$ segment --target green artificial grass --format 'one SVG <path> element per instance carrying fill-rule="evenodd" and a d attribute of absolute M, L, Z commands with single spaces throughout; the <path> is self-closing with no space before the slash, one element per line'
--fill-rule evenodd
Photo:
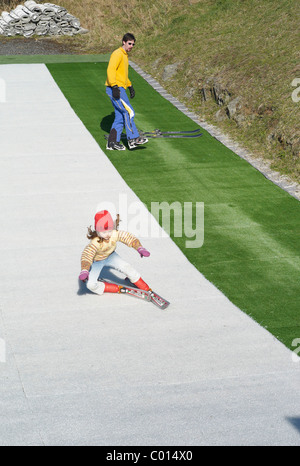
<path fill-rule="evenodd" d="M 236 305 L 268 330 L 288 347 L 292 349 L 293 340 L 300 337 L 299 299 L 299 282 L 300 260 L 299 254 L 300 208 L 298 201 L 269 181 L 259 172 L 203 130 L 203 135 L 200 139 L 150 140 L 148 144 L 132 151 L 116 152 L 106 151 L 108 157 L 127 183 L 150 210 L 152 202 L 181 202 L 204 203 L 204 244 L 199 248 L 186 248 L 186 238 L 171 236 L 192 264 L 213 283 Z M 49 64 L 48 69 L 77 114 L 103 150 L 105 151 L 105 134 L 109 132 L 113 119 L 113 109 L 105 91 L 106 63 L 86 63 Z M 150 85 L 131 69 L 129 74 L 137 93 L 133 103 L 138 128 L 146 131 L 158 128 L 162 130 L 179 130 L 196 129 L 197 125 L 157 93 Z"/>

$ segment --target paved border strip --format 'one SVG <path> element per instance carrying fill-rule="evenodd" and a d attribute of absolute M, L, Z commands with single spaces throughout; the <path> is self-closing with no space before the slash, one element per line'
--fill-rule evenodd
<path fill-rule="evenodd" d="M 271 169 L 267 161 L 253 156 L 246 150 L 233 141 L 227 136 L 223 134 L 220 130 L 204 121 L 205 120 L 200 120 L 196 114 L 188 110 L 188 108 L 164 89 L 152 76 L 146 73 L 137 65 L 133 62 L 129 61 L 130 66 L 142 77 L 161 95 L 192 120 L 199 125 L 225 146 L 234 152 L 240 157 L 244 159 L 269 180 L 298 200 L 300 200 L 300 185 L 294 182 L 287 177 Z"/>

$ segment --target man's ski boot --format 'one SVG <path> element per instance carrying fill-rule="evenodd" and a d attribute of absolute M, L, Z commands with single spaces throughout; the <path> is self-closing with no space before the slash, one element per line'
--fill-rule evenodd
<path fill-rule="evenodd" d="M 144 144 L 148 142 L 148 139 L 146 137 L 142 137 L 140 136 L 138 137 L 133 139 L 129 139 L 128 141 L 128 145 L 129 149 L 132 149 L 138 147 L 140 145 Z"/>
<path fill-rule="evenodd" d="M 126 150 L 126 148 L 121 142 L 111 141 L 109 142 L 107 142 L 106 149 L 109 150 L 116 150 L 120 151 L 122 150 Z"/>
<path fill-rule="evenodd" d="M 127 148 L 120 142 L 121 141 L 117 142 L 117 132 L 115 128 L 111 129 L 108 139 L 106 147 L 107 150 L 124 150 Z"/>

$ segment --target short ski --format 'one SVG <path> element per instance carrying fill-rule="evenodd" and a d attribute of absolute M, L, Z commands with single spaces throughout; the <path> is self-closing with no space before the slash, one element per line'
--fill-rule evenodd
<path fill-rule="evenodd" d="M 143 136 L 149 138 L 196 138 L 200 137 L 204 134 L 200 132 L 200 128 L 196 130 L 186 131 L 160 131 L 159 129 L 152 131 L 145 132 L 143 131 L 139 131 L 140 136 L 143 137 Z M 121 138 L 123 140 L 127 140 L 127 137 L 125 133 L 122 133 Z M 108 135 L 105 135 L 105 138 L 108 139 Z"/>
<path fill-rule="evenodd" d="M 187 135 L 199 133 L 202 130 L 199 128 L 195 130 L 189 130 L 171 131 L 161 131 L 160 129 L 156 129 L 153 131 L 140 131 L 141 136 L 142 135 L 146 135 L 159 134 L 166 135 L 187 134 Z"/>
<path fill-rule="evenodd" d="M 142 299 L 147 301 L 151 301 L 151 299 L 150 292 L 134 287 L 129 287 L 121 285 L 119 285 L 119 293 L 123 294 L 127 294 L 127 295 Z"/>
<path fill-rule="evenodd" d="M 195 130 L 170 131 L 161 131 L 160 129 L 156 129 L 153 131 L 145 131 L 147 132 L 140 131 L 140 135 L 149 138 L 196 138 L 202 136 L 202 133 L 200 133 L 201 129 L 199 128 Z"/>
<path fill-rule="evenodd" d="M 147 291 L 140 289 L 133 285 L 134 286 L 120 285 L 121 284 L 108 279 L 105 279 L 105 281 L 111 283 L 115 284 L 119 286 L 119 293 L 124 294 L 125 294 L 151 302 L 155 305 L 161 309 L 166 309 L 170 304 L 170 303 L 155 292 L 151 290 Z"/>
<path fill-rule="evenodd" d="M 152 138 L 161 138 L 165 139 L 178 138 L 198 138 L 202 136 L 202 133 L 194 133 L 196 134 L 190 133 L 180 133 L 176 134 L 164 133 L 153 133 L 149 134 L 141 133 L 142 138 L 143 137 Z"/>
<path fill-rule="evenodd" d="M 160 296 L 156 293 L 152 291 L 150 292 L 151 302 L 157 306 L 161 309 L 165 309 L 169 306 L 170 302 L 169 302 Z"/>
<path fill-rule="evenodd" d="M 170 303 L 152 290 L 147 291 L 140 289 L 136 287 L 130 287 L 119 285 L 119 289 L 121 294 L 127 294 L 131 296 L 143 299 L 147 301 L 150 301 L 155 305 L 161 309 L 166 309 L 169 305 Z"/>

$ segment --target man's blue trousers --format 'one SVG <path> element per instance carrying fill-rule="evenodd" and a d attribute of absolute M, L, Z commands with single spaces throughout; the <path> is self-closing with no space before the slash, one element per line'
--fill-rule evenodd
<path fill-rule="evenodd" d="M 135 114 L 133 109 L 129 102 L 129 99 L 126 93 L 125 88 L 119 86 L 120 92 L 120 99 L 116 100 L 112 95 L 112 88 L 108 86 L 106 88 L 106 93 L 110 98 L 115 111 L 115 118 L 111 129 L 115 129 L 117 133 L 117 142 L 120 142 L 122 132 L 124 127 L 126 132 L 127 139 L 133 139 L 139 137 L 139 133 L 136 127 L 134 122 L 134 118 Z"/>

